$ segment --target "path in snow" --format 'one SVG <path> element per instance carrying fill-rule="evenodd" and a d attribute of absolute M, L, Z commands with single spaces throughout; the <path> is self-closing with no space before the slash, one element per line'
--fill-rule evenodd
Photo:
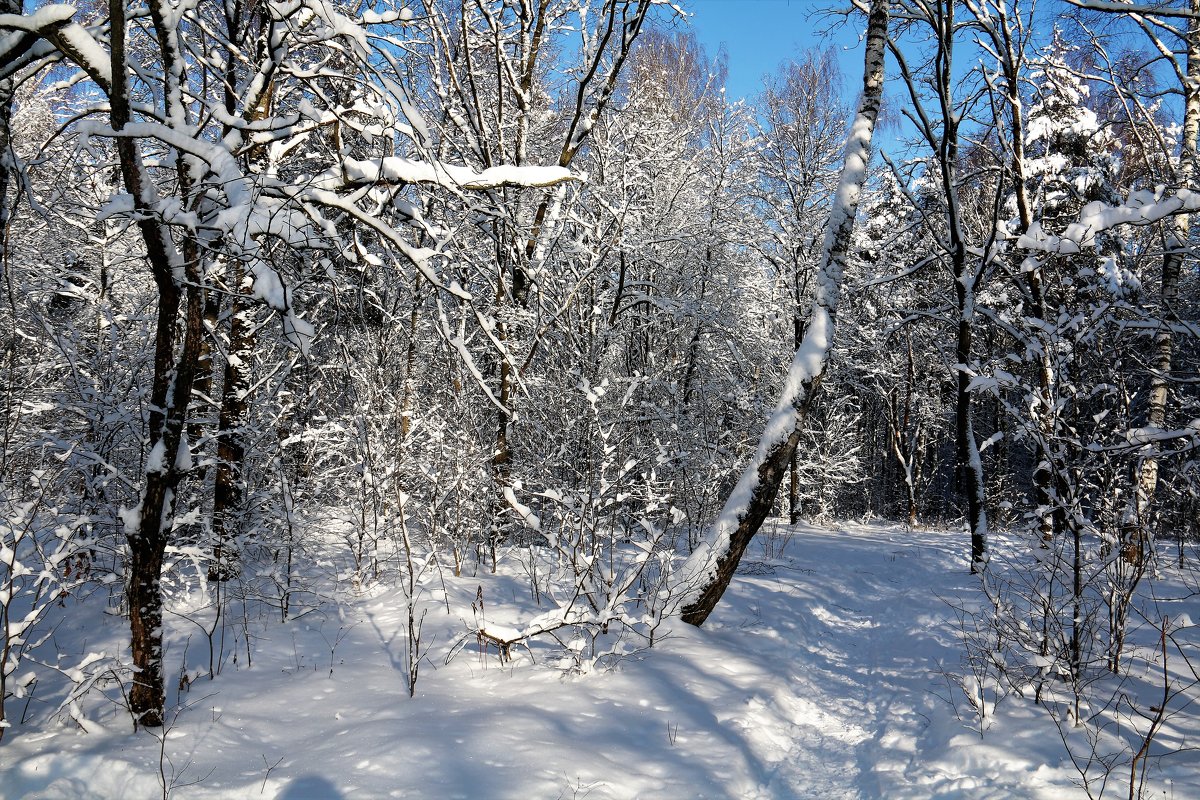
<path fill-rule="evenodd" d="M 710 635 L 726 641 L 729 651 L 744 650 L 755 663 L 740 672 L 738 684 L 752 694 L 746 710 L 734 722 L 769 765 L 764 797 L 861 798 L 896 797 L 911 781 L 912 762 L 929 725 L 929 705 L 943 703 L 932 692 L 946 693 L 937 661 L 957 658 L 953 636 L 945 624 L 949 609 L 944 601 L 969 589 L 970 579 L 954 568 L 958 560 L 935 548 L 928 535 L 893 529 L 866 529 L 850 534 L 808 529 L 793 537 L 770 571 L 752 562 L 745 571 L 768 574 L 738 576 L 736 601 L 720 609 L 712 622 L 722 627 Z M 936 545 L 953 544 L 941 533 Z M 756 645 L 741 643 L 748 636 L 760 640 Z"/>

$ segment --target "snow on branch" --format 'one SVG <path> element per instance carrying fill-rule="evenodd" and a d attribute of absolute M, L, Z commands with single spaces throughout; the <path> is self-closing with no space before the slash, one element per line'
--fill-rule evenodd
<path fill-rule="evenodd" d="M 1114 206 L 1098 201 L 1090 202 L 1080 210 L 1078 221 L 1069 225 L 1061 235 L 1049 234 L 1035 221 L 1026 232 L 1017 238 L 1016 246 L 1023 249 L 1060 254 L 1077 254 L 1082 248 L 1094 246 L 1096 234 L 1124 224 L 1137 225 L 1151 224 L 1172 215 L 1189 213 L 1200 210 L 1200 193 L 1182 187 L 1171 196 L 1165 196 L 1165 187 L 1159 185 L 1154 192 L 1146 190 L 1132 192 L 1123 204 Z"/>
<path fill-rule="evenodd" d="M 1144 4 L 1129 2 L 1122 0 L 1067 0 L 1068 3 L 1078 8 L 1095 11 L 1123 13 L 1166 18 L 1195 18 L 1195 14 L 1188 9 L 1174 8 L 1165 3 L 1154 3 Z"/>
<path fill-rule="evenodd" d="M 1188 440 L 1200 444 L 1200 417 L 1191 421 L 1187 427 L 1179 429 L 1169 430 L 1151 426 L 1132 428 L 1125 432 L 1125 436 L 1128 442 L 1133 445 L 1140 445 Z"/>
<path fill-rule="evenodd" d="M 76 10 L 74 6 L 62 4 L 45 5 L 30 15 L 0 14 L 0 31 L 19 32 L 0 41 L 0 62 L 7 64 L 19 58 L 23 50 L 34 44 L 27 34 L 32 34 L 45 39 L 81 68 L 107 92 L 111 91 L 112 82 L 111 57 L 86 28 L 72 20 Z"/>
<path fill-rule="evenodd" d="M 530 187 L 548 187 L 569 181 L 582 180 L 564 167 L 552 166 L 496 166 L 477 172 L 469 167 L 453 165 L 437 162 L 426 162 L 400 157 L 387 157 L 367 160 L 348 158 L 316 178 L 313 184 L 319 189 L 336 190 L 380 183 L 407 184 L 430 184 L 453 190 L 487 190 L 507 186 Z"/>

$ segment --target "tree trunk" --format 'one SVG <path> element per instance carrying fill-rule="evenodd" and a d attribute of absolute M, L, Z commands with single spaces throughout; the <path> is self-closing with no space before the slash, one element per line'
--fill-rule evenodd
<path fill-rule="evenodd" d="M 956 381 L 956 458 L 960 490 L 966 498 L 970 536 L 970 570 L 973 574 L 979 571 L 986 559 L 987 539 L 987 520 L 984 502 L 984 477 L 981 456 L 973 428 L 972 398 L 969 391 L 970 377 L 965 369 L 959 368 Z M 958 365 L 966 365 L 970 357 L 973 325 L 968 315 L 962 312 L 958 325 L 956 355 Z M 960 312 L 964 311 L 964 295 L 972 294 L 971 290 L 964 290 L 962 280 L 958 281 Z"/>
<path fill-rule="evenodd" d="M 234 526 L 231 518 L 239 509 L 243 500 L 245 445 L 244 429 L 248 416 L 251 379 L 250 370 L 254 338 L 251 310 L 246 300 L 252 289 L 252 279 L 237 260 L 230 263 L 231 285 L 237 288 L 231 297 L 228 353 L 222 384 L 222 396 L 218 424 L 217 461 L 214 485 L 212 522 L 215 539 L 214 562 L 209 572 L 209 580 L 225 580 L 237 573 L 237 553 L 230 549 Z"/>
<path fill-rule="evenodd" d="M 11 164 L 9 153 L 11 142 L 12 80 L 0 80 L 0 276 L 10 288 L 12 283 L 8 279 L 8 242 L 11 207 L 8 200 Z M 4 415 L 0 422 L 2 426 L 4 451 L 0 458 L 0 466 L 6 463 L 9 425 L 16 389 L 12 368 L 14 363 L 16 351 L 16 335 L 9 335 L 3 345 L 3 357 L 0 362 L 9 367 L 4 395 Z M 8 695 L 4 666 L 8 659 L 11 640 L 6 635 L 0 651 L 0 723 L 6 723 L 5 702 Z M 20 14 L 22 5 L 16 0 L 0 0 L 0 14 Z M 0 624 L 8 629 L 9 603 L 4 603 L 0 608 L 3 615 Z M 16 327 L 15 311 L 12 319 L 8 319 L 6 327 L 10 331 Z M 3 739 L 7 724 L 0 724 L 0 743 Z M 12 300 L 11 287 L 8 292 L 10 304 Z"/>
<path fill-rule="evenodd" d="M 163 712 L 165 701 L 162 663 L 162 597 L 159 585 L 167 537 L 158 531 L 153 533 L 130 538 L 130 576 L 127 591 L 130 613 L 131 647 L 135 671 L 129 697 L 131 712 L 138 723 L 146 727 L 160 727 L 163 723 Z M 148 502 L 143 506 L 162 505 L 161 498 Z"/>
<path fill-rule="evenodd" d="M 953 71 L 953 37 L 956 29 L 954 0 L 947 0 L 936 8 L 934 22 L 938 37 L 934 68 L 937 96 L 941 111 L 942 129 L 937 151 L 943 193 L 946 204 L 951 270 L 954 277 L 957 311 L 955 358 L 956 386 L 956 468 L 959 486 L 966 502 L 970 541 L 970 569 L 973 574 L 981 569 L 986 557 L 988 526 L 985 507 L 985 488 L 982 460 L 973 429 L 973 414 L 969 367 L 971 359 L 976 312 L 976 296 L 980 272 L 970 267 L 958 190 L 959 128 L 962 116 L 953 106 L 953 88 L 957 79 Z"/>
<path fill-rule="evenodd" d="M 181 252 L 155 214 L 156 193 L 136 138 L 118 136 L 116 142 L 123 181 L 134 202 L 147 258 L 158 292 L 154 366 L 149 424 L 149 452 L 145 466 L 145 486 L 136 515 L 125 523 L 130 556 L 131 655 L 136 672 L 130 694 L 130 711 L 143 727 L 162 726 L 165 696 L 163 687 L 161 569 L 172 526 L 175 490 L 186 469 L 179 456 L 203 333 L 203 298 L 195 244 Z M 126 66 L 124 0 L 110 0 L 111 59 L 110 114 L 113 129 L 119 133 L 132 120 Z M 160 37 L 164 71 L 178 80 L 178 52 L 164 45 Z M 175 351 L 178 316 L 186 296 L 186 311 L 183 346 L 177 356 Z M 156 27 L 165 28 L 161 5 L 151 9 Z M 188 285 L 185 295 L 175 274 L 181 268 Z M 180 165 L 181 180 L 186 182 L 185 166 Z"/>
<path fill-rule="evenodd" d="M 870 153 L 870 144 L 878 114 L 883 84 L 888 18 L 887 0 L 872 0 L 867 29 L 862 98 L 847 141 L 844 167 L 827 226 L 822 257 L 817 273 L 816 299 L 801 346 L 796 351 L 781 398 L 761 437 L 754 461 L 747 467 L 706 537 L 682 568 L 682 620 L 698 627 L 707 619 L 732 579 L 742 554 L 773 506 L 777 491 L 799 441 L 802 423 L 821 380 L 833 340 L 842 276 Z"/>
<path fill-rule="evenodd" d="M 1010 110 L 1011 122 L 1011 180 L 1018 212 L 1016 235 L 1024 234 L 1033 222 L 1032 203 L 1028 193 L 1024 141 L 1025 132 L 1021 87 L 1024 58 L 1022 38 L 1012 33 L 1005 13 L 997 22 L 988 25 L 993 45 L 1000 56 L 1000 64 L 1004 78 L 1005 101 Z M 1038 405 L 1035 409 L 1040 435 L 1035 441 L 1037 458 L 1032 475 L 1039 520 L 1039 530 L 1044 542 L 1050 542 L 1063 518 L 1052 509 L 1053 499 L 1050 489 L 1053 476 L 1052 443 L 1057 434 L 1057 421 L 1053 397 L 1054 373 L 1051 361 L 1051 343 L 1038 334 L 1042 345 L 1037 364 L 1038 380 Z M 1032 269 L 1022 269 L 1033 318 L 1041 322 L 1047 320 L 1047 310 L 1043 270 L 1039 261 Z M 1034 330 L 1040 332 L 1044 326 L 1035 326 Z M 1063 531 L 1061 523 L 1056 532 Z"/>
<path fill-rule="evenodd" d="M 1167 226 L 1161 278 L 1159 328 L 1155 336 L 1151 365 L 1146 423 L 1149 428 L 1164 428 L 1174 347 L 1172 326 L 1179 321 L 1177 309 L 1182 264 L 1188 248 L 1191 215 L 1179 214 Z M 1190 0 L 1189 6 L 1192 16 L 1187 22 L 1187 52 L 1183 133 L 1176 181 L 1179 188 L 1194 189 L 1197 174 L 1197 149 L 1200 136 L 1200 0 Z M 1123 526 L 1123 547 L 1127 558 L 1141 563 L 1146 557 L 1150 539 L 1150 519 L 1159 476 L 1159 452 L 1156 445 L 1150 444 L 1136 472 L 1135 500 L 1127 514 Z"/>
<path fill-rule="evenodd" d="M 5 235 L 11 214 L 8 196 L 11 169 L 13 165 L 10 159 L 11 137 L 10 125 L 12 108 L 14 83 L 13 79 L 0 79 L 0 235 Z M 0 0 L 0 14 L 21 14 L 22 4 L 17 0 Z M 0 269 L 7 270 L 7 263 L 2 263 Z M 0 238 L 0 243 L 6 241 Z"/>

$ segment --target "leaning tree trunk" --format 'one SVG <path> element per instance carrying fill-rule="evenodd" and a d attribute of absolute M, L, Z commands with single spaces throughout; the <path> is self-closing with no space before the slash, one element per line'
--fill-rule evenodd
<path fill-rule="evenodd" d="M 682 567 L 682 620 L 701 626 L 723 595 L 747 546 L 772 508 L 780 483 L 791 462 L 811 400 L 821 381 L 832 344 L 844 266 L 870 155 L 870 145 L 879 110 L 884 76 L 884 54 L 888 24 L 887 0 L 872 0 L 868 22 L 862 98 L 847 142 L 844 167 L 826 229 L 822 258 L 818 268 L 816 299 L 802 343 L 797 347 L 779 403 L 762 434 L 754 459 L 742 475 L 707 536 Z"/>

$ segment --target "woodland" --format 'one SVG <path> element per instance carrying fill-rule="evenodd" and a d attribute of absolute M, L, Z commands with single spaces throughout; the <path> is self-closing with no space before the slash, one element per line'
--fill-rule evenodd
<path fill-rule="evenodd" d="M 819 23 L 861 33 L 862 74 L 842 75 L 832 50 L 794 53 L 748 102 L 725 97 L 723 54 L 706 52 L 688 26 L 689 4 L 660 0 L 113 0 L 70 5 L 0 0 L 0 749 L 25 726 L 89 730 L 100 708 L 118 708 L 138 735 L 159 735 L 179 717 L 171 698 L 255 658 L 256 626 L 310 619 L 383 585 L 396 587 L 399 693 L 415 697 L 431 666 L 427 620 L 451 612 L 447 580 L 519 573 L 533 609 L 502 625 L 485 622 L 483 584 L 457 633 L 503 662 L 547 649 L 569 676 L 654 657 L 659 639 L 677 621 L 701 627 L 747 570 L 742 556 L 764 525 L 867 523 L 946 532 L 973 595 L 955 606 L 962 663 L 950 669 L 955 705 L 980 726 L 1001 695 L 1044 705 L 1063 729 L 1095 727 L 1080 783 L 1089 795 L 1142 792 L 1156 734 L 1196 728 L 1200 655 L 1194 546 L 1200 536 L 1200 275 L 1197 256 L 1200 0 L 847 0 L 824 8 Z M 1103 747 L 1125 681 L 1148 670 L 1164 701 L 1129 712 L 1119 759 Z M 64 621 L 87 613 L 124 645 L 98 652 L 63 646 Z M 1159 608 L 1155 580 L 1169 572 L 1180 613 Z M 189 651 L 163 646 L 176 623 L 193 631 Z"/>

